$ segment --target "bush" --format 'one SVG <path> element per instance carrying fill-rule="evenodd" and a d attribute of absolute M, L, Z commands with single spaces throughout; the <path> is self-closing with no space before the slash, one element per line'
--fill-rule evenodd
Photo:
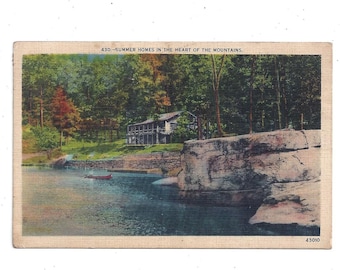
<path fill-rule="evenodd" d="M 50 159 L 51 158 L 52 150 L 58 146 L 59 144 L 59 133 L 57 129 L 48 127 L 34 127 L 33 126 L 32 131 L 36 139 L 36 143 L 39 151 L 46 151 L 48 159 Z"/>
<path fill-rule="evenodd" d="M 197 138 L 197 130 L 192 128 L 193 124 L 193 123 L 190 122 L 190 117 L 188 113 L 182 113 L 182 114 L 177 120 L 177 126 L 172 135 L 172 142 L 175 142 L 182 143 L 185 141 Z"/>

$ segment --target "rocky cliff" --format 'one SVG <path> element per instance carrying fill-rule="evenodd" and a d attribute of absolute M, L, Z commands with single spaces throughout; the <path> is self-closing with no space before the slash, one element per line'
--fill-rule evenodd
<path fill-rule="evenodd" d="M 181 160 L 182 171 L 178 174 L 178 183 L 183 199 L 222 205 L 246 205 L 257 209 L 255 215 L 250 219 L 249 223 L 288 224 L 296 224 L 304 226 L 320 226 L 319 212 L 320 200 L 320 149 L 321 145 L 320 130 L 307 130 L 303 131 L 283 130 L 273 132 L 259 133 L 239 136 L 213 139 L 201 141 L 189 141 L 185 143 L 182 153 Z"/>

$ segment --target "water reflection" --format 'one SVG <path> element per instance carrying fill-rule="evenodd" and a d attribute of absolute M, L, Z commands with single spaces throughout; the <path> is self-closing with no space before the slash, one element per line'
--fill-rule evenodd
<path fill-rule="evenodd" d="M 189 204 L 185 204 L 180 200 L 177 189 L 173 187 L 152 185 L 152 182 L 162 177 L 157 175 L 114 173 L 111 180 L 96 180 L 84 178 L 86 172 L 81 170 L 56 170 L 48 168 L 41 169 L 23 167 L 23 235 L 30 235 L 163 235 L 252 235 L 262 233 L 256 227 L 249 225 L 248 221 L 254 210 L 244 207 L 218 207 Z M 106 171 L 96 171 L 95 174 L 106 174 Z"/>

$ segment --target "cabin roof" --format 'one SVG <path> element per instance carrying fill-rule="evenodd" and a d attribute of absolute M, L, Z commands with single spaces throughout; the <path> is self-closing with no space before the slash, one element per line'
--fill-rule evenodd
<path fill-rule="evenodd" d="M 169 120 L 176 116 L 180 115 L 183 111 L 176 111 L 168 113 L 160 114 L 158 119 L 156 120 L 152 118 L 150 118 L 144 121 L 139 123 L 135 123 L 128 126 L 139 125 L 140 125 L 152 123 L 160 121 L 164 121 Z"/>

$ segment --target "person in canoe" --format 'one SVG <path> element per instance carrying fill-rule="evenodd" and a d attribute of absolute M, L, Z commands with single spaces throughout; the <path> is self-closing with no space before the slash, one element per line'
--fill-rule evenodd
<path fill-rule="evenodd" d="M 97 179 L 102 180 L 110 180 L 112 178 L 112 174 L 106 175 L 98 175 L 88 174 L 90 175 L 85 175 L 85 178 Z"/>

